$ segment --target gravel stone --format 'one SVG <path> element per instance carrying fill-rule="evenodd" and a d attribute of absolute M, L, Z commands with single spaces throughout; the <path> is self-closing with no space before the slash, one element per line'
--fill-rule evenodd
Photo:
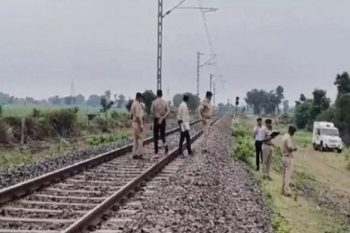
<path fill-rule="evenodd" d="M 162 184 L 154 195 L 150 196 L 148 201 L 143 201 L 143 208 L 139 210 L 133 218 L 134 220 L 125 227 L 123 232 L 128 233 L 156 232 L 163 233 L 209 232 L 218 233 L 272 233 L 271 222 L 268 209 L 265 204 L 263 196 L 246 169 L 241 163 L 233 161 L 231 157 L 232 145 L 231 131 L 230 127 L 231 123 L 231 119 L 225 118 L 212 127 L 209 144 L 209 154 L 201 154 L 198 147 L 195 157 L 187 157 L 184 164 L 169 181 Z"/>

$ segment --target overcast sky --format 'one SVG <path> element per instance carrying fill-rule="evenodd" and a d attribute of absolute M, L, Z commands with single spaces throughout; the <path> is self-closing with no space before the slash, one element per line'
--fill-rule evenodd
<path fill-rule="evenodd" d="M 108 89 L 115 93 L 124 93 L 128 96 L 133 96 L 135 92 L 156 88 L 156 44 L 157 0 L 0 0 L 0 91 L 21 97 L 30 96 L 37 98 L 45 98 L 54 94 L 69 95 L 71 79 L 75 80 L 75 92 L 84 94 L 101 93 Z M 293 102 L 302 92 L 309 96 L 314 88 L 326 89 L 332 98 L 337 94 L 333 84 L 336 74 L 350 69 L 350 0 L 203 0 L 203 6 L 218 7 L 218 12 L 207 14 L 208 24 L 218 58 L 218 69 L 208 66 L 201 69 L 201 94 L 209 87 L 209 73 L 222 74 L 226 83 L 217 82 L 218 100 L 225 101 L 238 95 L 244 97 L 246 92 L 253 88 L 273 89 L 280 84 L 286 88 L 286 97 Z M 175 11 L 164 19 L 163 90 L 169 89 L 171 95 L 179 92 L 190 91 L 195 93 L 196 69 L 196 52 L 200 51 L 209 54 L 209 48 L 201 16 L 199 10 L 179 10 Z M 180 0 L 165 0 L 165 10 L 175 5 Z M 197 0 L 188 0 L 183 6 L 198 6 Z"/>

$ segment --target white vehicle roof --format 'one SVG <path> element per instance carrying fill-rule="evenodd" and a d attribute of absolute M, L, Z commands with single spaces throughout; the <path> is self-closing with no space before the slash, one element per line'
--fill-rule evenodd
<path fill-rule="evenodd" d="M 314 122 L 314 128 L 335 128 L 334 123 L 330 122 Z"/>

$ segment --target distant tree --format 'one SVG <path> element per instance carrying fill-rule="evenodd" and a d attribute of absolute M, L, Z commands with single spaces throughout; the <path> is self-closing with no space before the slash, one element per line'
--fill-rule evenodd
<path fill-rule="evenodd" d="M 200 102 L 200 98 L 198 96 L 188 92 L 184 94 L 188 96 L 189 96 L 189 100 L 187 104 L 189 109 L 189 110 L 193 111 L 197 110 L 197 109 L 199 106 Z"/>
<path fill-rule="evenodd" d="M 282 101 L 284 98 L 284 88 L 281 85 L 277 86 L 277 87 L 275 91 L 275 95 L 277 106 L 278 117 L 280 114 L 280 109 L 279 107 L 282 102 Z"/>
<path fill-rule="evenodd" d="M 3 113 L 3 109 L 1 104 L 0 106 L 0 117 L 2 117 Z"/>
<path fill-rule="evenodd" d="M 133 103 L 133 100 L 131 99 L 130 98 L 127 102 L 126 106 L 125 106 L 129 113 L 131 111 L 131 107 Z"/>
<path fill-rule="evenodd" d="M 310 126 L 316 120 L 317 116 L 321 114 L 323 111 L 327 110 L 330 106 L 330 99 L 326 97 L 326 91 L 324 90 L 319 89 L 315 89 L 313 93 L 313 98 L 310 110 L 309 116 Z"/>
<path fill-rule="evenodd" d="M 10 96 L 10 95 L 0 92 L 0 104 L 3 105 L 8 104 Z"/>
<path fill-rule="evenodd" d="M 301 102 L 297 105 L 296 105 L 294 113 L 294 120 L 296 125 L 299 129 L 303 129 L 307 127 L 310 121 L 310 111 L 312 104 L 312 100 L 307 100 L 307 99 L 303 102 Z"/>
<path fill-rule="evenodd" d="M 80 106 L 85 104 L 85 99 L 84 95 L 80 94 L 76 96 L 75 97 L 74 104 L 75 102 L 75 104 Z"/>
<path fill-rule="evenodd" d="M 110 91 L 106 91 L 105 93 L 106 94 L 102 96 L 100 100 L 101 108 L 101 113 L 102 111 L 105 115 L 106 125 L 108 129 L 108 111 L 113 105 L 114 104 L 112 100 L 111 99 L 111 93 Z"/>
<path fill-rule="evenodd" d="M 350 91 L 349 93 L 343 94 L 339 97 L 336 103 L 335 116 L 335 122 L 336 124 L 339 128 L 344 141 L 348 145 L 350 145 L 350 95 Z"/>
<path fill-rule="evenodd" d="M 126 97 L 122 94 L 120 94 L 116 100 L 117 102 L 117 107 L 119 108 L 123 108 L 123 106 L 125 106 L 127 102 L 126 101 Z"/>
<path fill-rule="evenodd" d="M 288 113 L 290 109 L 289 105 L 289 101 L 288 100 L 284 100 L 283 103 L 283 113 L 286 114 Z"/>
<path fill-rule="evenodd" d="M 264 95 L 263 95 L 262 91 L 257 89 L 250 90 L 252 91 L 247 92 L 245 100 L 247 104 L 253 108 L 254 114 L 260 115 L 262 108 L 262 101 L 261 101 Z"/>
<path fill-rule="evenodd" d="M 62 103 L 60 97 L 58 96 L 53 96 L 55 97 L 50 97 L 48 100 L 50 104 L 55 105 L 60 105 Z"/>
<path fill-rule="evenodd" d="M 301 94 L 299 100 L 302 102 L 306 101 L 307 98 L 306 98 L 304 94 Z"/>
<path fill-rule="evenodd" d="M 173 104 L 175 107 L 179 107 L 179 106 L 183 100 L 183 94 L 176 94 L 173 98 Z"/>
<path fill-rule="evenodd" d="M 25 98 L 25 103 L 28 104 L 33 104 L 35 102 L 34 98 L 28 97 Z"/>
<path fill-rule="evenodd" d="M 63 103 L 66 105 L 70 105 L 74 104 L 74 97 L 70 96 L 67 96 L 63 98 Z"/>
<path fill-rule="evenodd" d="M 147 114 L 150 114 L 151 112 L 151 107 L 152 103 L 156 98 L 156 96 L 152 90 L 147 90 L 142 93 L 144 99 L 145 105 L 145 110 Z"/>
<path fill-rule="evenodd" d="M 93 107 L 98 107 L 100 104 L 101 100 L 101 96 L 95 95 L 90 95 L 87 101 L 86 102 L 87 105 Z"/>
<path fill-rule="evenodd" d="M 342 95 L 350 92 L 350 78 L 348 73 L 346 72 L 344 72 L 344 73 L 340 75 L 338 74 L 336 78 L 336 80 L 334 84 L 337 86 L 338 92 L 338 97 L 340 97 Z"/>

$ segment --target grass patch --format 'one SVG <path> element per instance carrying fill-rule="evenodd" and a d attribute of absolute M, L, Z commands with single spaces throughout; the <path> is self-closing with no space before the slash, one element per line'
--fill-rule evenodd
<path fill-rule="evenodd" d="M 328 187 L 320 181 L 320 177 L 312 170 L 309 164 L 297 163 L 297 158 L 302 157 L 310 158 L 308 151 L 312 151 L 311 144 L 312 133 L 305 131 L 300 131 L 294 136 L 294 140 L 300 150 L 295 154 L 299 154 L 295 160 L 295 167 L 292 179 L 294 193 L 292 198 L 285 197 L 281 195 L 282 183 L 282 178 L 281 173 L 283 164 L 281 147 L 274 148 L 271 176 L 274 181 L 268 181 L 262 180 L 262 173 L 255 171 L 253 166 L 255 159 L 254 148 L 244 149 L 242 147 L 248 144 L 253 145 L 253 139 L 249 127 L 251 122 L 244 121 L 239 125 L 232 124 L 235 138 L 234 148 L 235 158 L 239 159 L 248 164 L 251 173 L 263 192 L 267 204 L 272 210 L 271 216 L 273 229 L 275 233 L 318 233 L 322 232 L 327 233 L 343 233 L 350 232 L 346 225 L 344 225 L 344 220 L 341 216 L 337 216 L 332 210 L 320 204 L 319 200 L 325 197 L 326 191 Z M 280 132 L 286 132 L 286 127 L 280 126 Z M 344 153 L 344 157 L 349 161 L 350 154 Z M 279 139 L 275 139 L 274 144 L 279 145 Z M 334 164 L 337 168 L 339 164 Z M 332 161 L 335 158 L 331 157 Z"/>
<path fill-rule="evenodd" d="M 294 140 L 296 144 L 305 148 L 311 145 L 312 143 L 312 133 L 308 131 L 303 130 L 301 131 L 297 131 L 297 132 L 294 136 Z"/>

